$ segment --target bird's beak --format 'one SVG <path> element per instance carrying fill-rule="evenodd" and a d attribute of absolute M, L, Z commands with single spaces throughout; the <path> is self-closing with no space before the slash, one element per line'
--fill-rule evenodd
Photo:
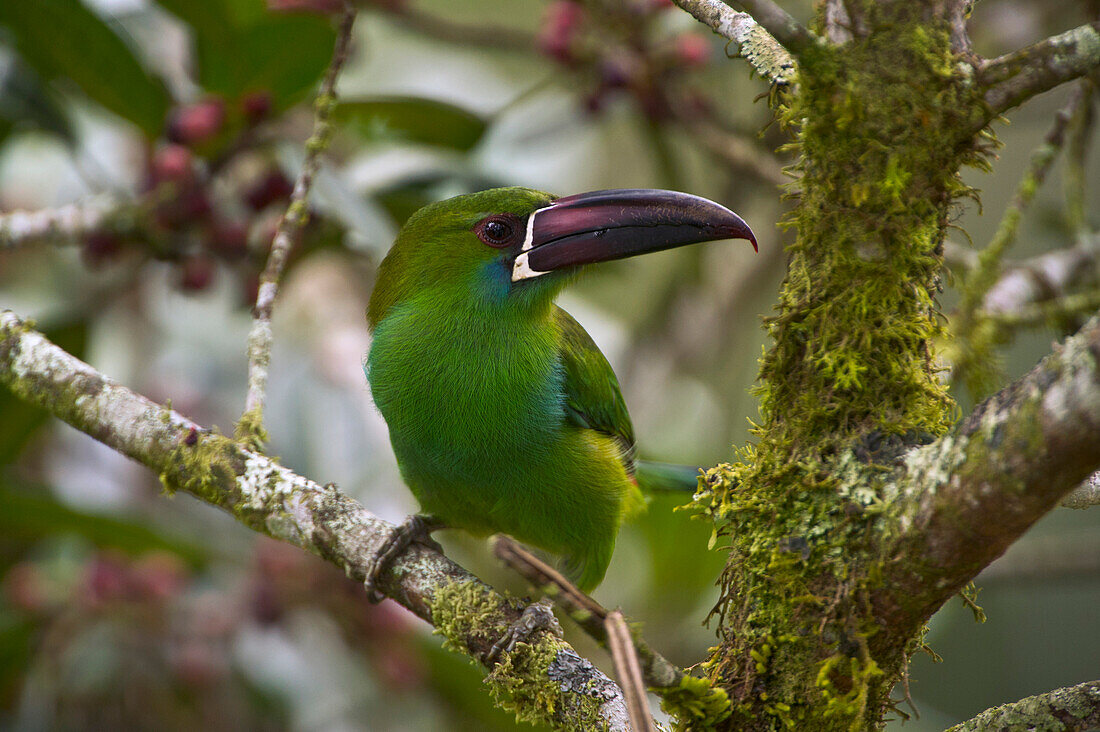
<path fill-rule="evenodd" d="M 524 243 L 514 262 L 512 276 L 513 282 L 536 277 L 555 270 L 591 263 L 614 260 L 700 242 L 738 238 L 749 240 L 757 248 L 755 236 L 747 224 L 734 212 L 705 198 L 673 191 L 649 189 L 614 189 L 584 193 L 560 198 L 529 215 Z"/>

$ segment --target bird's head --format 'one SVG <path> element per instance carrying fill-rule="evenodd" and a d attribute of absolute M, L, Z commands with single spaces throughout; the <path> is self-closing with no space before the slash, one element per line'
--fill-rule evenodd
<path fill-rule="evenodd" d="M 582 266 L 705 241 L 741 238 L 757 244 L 750 227 L 736 214 L 715 202 L 689 194 L 654 189 L 620 189 L 589 192 L 560 198 L 528 188 L 509 187 L 455 197 L 423 207 L 409 218 L 380 268 L 368 315 L 373 328 L 394 305 L 416 298 L 436 307 L 452 307 L 456 302 L 475 303 L 491 307 L 547 304 Z"/>

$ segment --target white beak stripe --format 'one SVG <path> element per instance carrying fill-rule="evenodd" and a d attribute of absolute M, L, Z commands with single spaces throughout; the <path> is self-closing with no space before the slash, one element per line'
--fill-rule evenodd
<path fill-rule="evenodd" d="M 512 277 L 512 282 L 536 277 L 547 273 L 533 270 L 528 263 L 528 254 L 533 246 L 533 228 L 536 216 L 552 206 L 548 206 L 534 211 L 528 218 L 524 242 L 521 248 L 521 252 L 516 258 L 514 262 Z"/>

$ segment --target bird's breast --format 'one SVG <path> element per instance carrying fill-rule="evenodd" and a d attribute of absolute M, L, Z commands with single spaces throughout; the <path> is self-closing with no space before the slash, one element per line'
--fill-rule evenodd
<path fill-rule="evenodd" d="M 529 461 L 561 431 L 564 418 L 564 400 L 556 329 L 549 323 L 529 323 L 519 319 L 490 319 L 453 313 L 447 319 L 398 307 L 377 325 L 366 365 L 373 399 L 386 420 L 397 456 L 403 468 L 478 481 L 516 461 Z"/>

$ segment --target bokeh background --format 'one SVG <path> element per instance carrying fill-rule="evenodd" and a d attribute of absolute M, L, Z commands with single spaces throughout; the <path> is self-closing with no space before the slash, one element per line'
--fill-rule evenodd
<path fill-rule="evenodd" d="M 359 362 L 369 347 L 364 315 L 375 268 L 405 217 L 428 201 L 497 185 L 526 185 L 562 194 L 606 187 L 668 187 L 715 198 L 741 213 L 760 236 L 759 256 L 737 241 L 711 244 L 600 266 L 561 299 L 601 345 L 619 376 L 645 457 L 706 466 L 733 458 L 732 446 L 746 443 L 755 407 L 750 391 L 791 233 L 780 230 L 785 132 L 771 123 L 766 87 L 719 37 L 664 0 L 380 0 L 365 5 L 356 25 L 353 53 L 339 84 L 338 130 L 313 193 L 313 218 L 286 274 L 277 307 L 267 416 L 271 454 L 318 482 L 334 482 L 388 520 L 416 510 L 399 478 L 382 421 L 372 405 Z M 327 0 L 39 0 L 0 4 L 0 212 L 49 209 L 94 195 L 112 201 L 112 215 L 81 235 L 0 248 L 0 306 L 32 318 L 58 343 L 126 385 L 228 434 L 243 409 L 249 308 L 274 226 L 285 205 L 310 127 L 312 95 L 332 51 L 334 2 Z M 428 628 L 392 602 L 370 606 L 359 588 L 319 560 L 255 534 L 188 496 L 167 496 L 150 472 L 0 391 L 0 727 L 11 729 L 512 729 L 511 717 L 490 707 L 479 670 L 441 649 Z M 1100 509 L 1052 513 L 979 579 L 985 624 L 957 600 L 933 619 L 928 641 L 943 662 L 920 656 L 912 666 L 911 693 L 921 716 L 905 729 L 941 729 L 989 706 L 1100 676 Z M 650 642 L 683 666 L 703 660 L 714 633 L 704 625 L 723 558 L 708 549 L 709 527 L 677 507 L 685 498 L 663 497 L 623 533 L 598 599 L 640 621 Z M 990 173 L 966 172 L 984 206 L 960 205 L 952 240 L 963 249 L 984 246 L 1068 89 L 1040 97 L 995 126 L 1003 145 Z M 1097 4 L 989 0 L 976 6 L 970 25 L 977 52 L 991 57 L 1094 18 Z M 1021 259 L 1076 243 L 1064 214 L 1061 161 L 1027 214 L 1012 257 Z M 444 531 L 446 553 L 496 585 L 523 594 L 526 588 L 493 562 L 483 542 Z M 1044 327 L 1018 336 L 1002 350 L 1006 377 L 1026 372 L 1062 333 Z M 567 627 L 579 650 L 610 671 L 604 652 Z M 1084 210 L 1092 225 L 1100 224 L 1098 181 L 1091 180 Z M 949 276 L 940 302 L 949 314 L 956 299 Z M 804 20 L 813 12 L 806 2 L 785 5 Z M 975 397 L 959 388 L 963 413 Z"/>

